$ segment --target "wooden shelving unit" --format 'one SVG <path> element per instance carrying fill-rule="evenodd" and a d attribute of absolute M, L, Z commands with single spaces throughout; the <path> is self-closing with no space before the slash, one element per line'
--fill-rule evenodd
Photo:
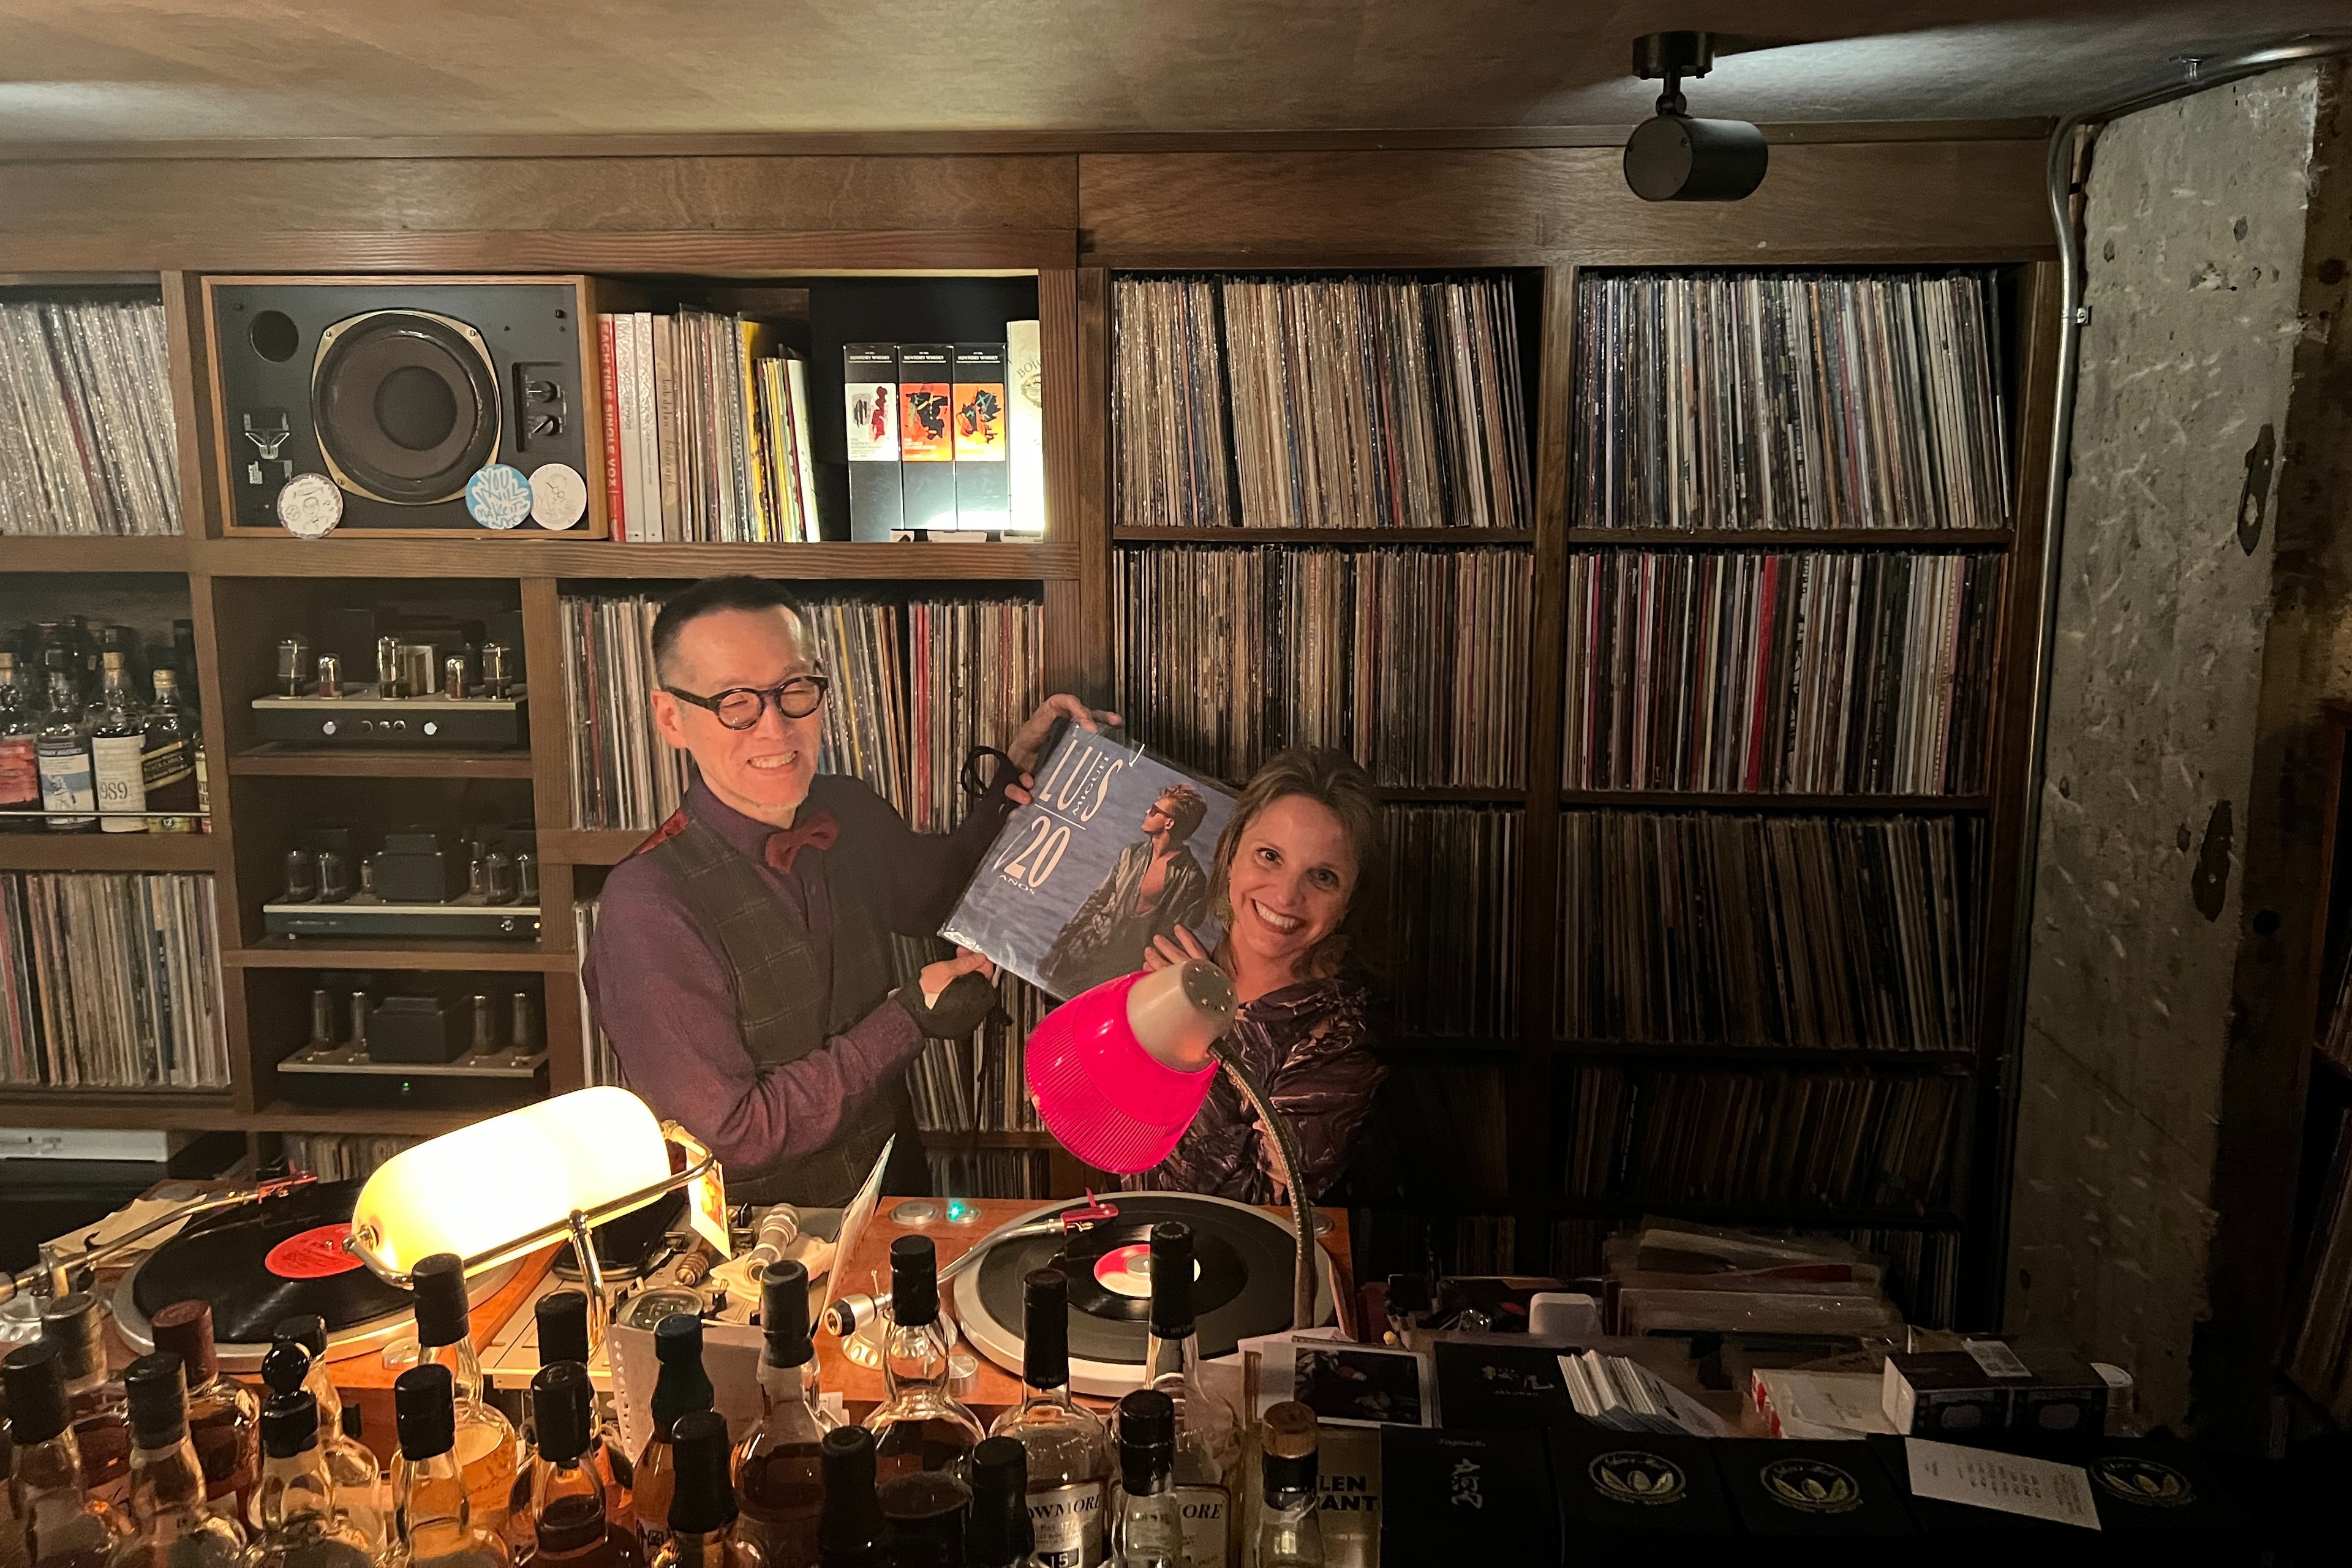
<path fill-rule="evenodd" d="M 1504 1041 L 1391 1041 L 1391 1060 L 1502 1059 L 1509 1077 L 1510 1200 L 1523 1267 L 1540 1267 L 1550 1222 L 1677 1207 L 1568 1205 L 1555 1194 L 1567 1130 L 1553 1126 L 1555 1079 L 1591 1058 L 1697 1065 L 1771 1060 L 1770 1054 L 1555 1041 L 1550 1031 L 1560 812 L 1613 807 L 1722 812 L 1981 815 L 1991 844 L 1979 1050 L 1940 1059 L 1872 1054 L 1868 1068 L 1972 1071 L 1979 1086 L 1963 1191 L 1950 1215 L 1790 1210 L 1786 1222 L 1958 1230 L 1970 1322 L 1991 1315 L 2000 1292 L 2014 1057 L 2000 1005 L 2014 963 L 2002 921 L 2021 858 L 2023 656 L 2039 634 L 2025 566 L 2036 560 L 2057 292 L 2041 186 L 2042 126 L 1867 129 L 1775 145 L 1772 178 L 1748 203 L 1703 210 L 1643 205 L 1625 193 L 1612 149 L 1333 133 L 1284 143 L 1102 148 L 1001 139 L 888 157 L 850 146 L 824 155 L 634 139 L 626 150 L 507 156 L 484 146 L 373 157 L 102 159 L 26 174 L 73 183 L 75 203 L 41 208 L 0 236 L 0 280 L 59 290 L 142 282 L 159 289 L 169 318 L 187 539 L 0 539 L 0 574 L 166 574 L 183 578 L 194 618 L 217 831 L 195 837 L 0 836 L 0 868 L 209 870 L 218 879 L 233 1085 L 226 1096 L 0 1093 L 7 1118 L 42 1124 L 430 1133 L 466 1118 L 462 1112 L 329 1110 L 288 1104 L 272 1090 L 292 972 L 331 967 L 542 974 L 552 1089 L 581 1080 L 572 906 L 645 835 L 572 828 L 557 601 L 571 584 L 658 584 L 731 571 L 824 584 L 1018 584 L 1044 599 L 1049 686 L 1110 700 L 1117 552 L 1164 544 L 1500 547 L 1532 552 L 1536 593 L 1525 787 L 1486 791 L 1396 790 L 1391 799 L 1515 805 L 1525 812 L 1517 1037 Z M 536 533 L 424 540 L 226 538 L 205 402 L 211 374 L 197 302 L 205 272 L 558 273 L 771 279 L 851 275 L 1035 276 L 1045 363 L 1048 532 L 1035 543 L 623 545 Z M 1993 531 L 1680 531 L 1581 529 L 1570 513 L 1576 280 L 1580 267 L 1926 265 L 2005 267 L 2014 286 L 2014 528 Z M 1116 268 L 1202 270 L 1509 269 L 1528 299 L 1534 516 L 1523 530 L 1112 530 L 1109 486 L 1109 283 Z M 1633 548 L 1735 550 L 1958 548 L 2013 555 L 1990 790 L 1962 797 L 1714 795 L 1559 788 L 1565 559 L 1570 551 Z M 268 652 L 249 612 L 272 597 L 363 579 L 496 584 L 520 605 L 532 685 L 532 749 L 523 754 L 315 756 L 255 745 L 234 710 L 263 687 Z M 537 944 L 313 943 L 262 938 L 257 910 L 276 880 L 287 805 L 303 791 L 362 791 L 439 779 L 529 795 L 542 863 L 542 935 Z M 1044 1149 L 1043 1134 L 941 1135 L 941 1147 Z M 1847 1059 L 1786 1055 L 1774 1065 L 1831 1070 Z M 1772 1209 L 1722 1207 L 1719 1217 L 1777 1224 Z M 87 224 L 66 214 L 136 213 L 136 223 Z"/>

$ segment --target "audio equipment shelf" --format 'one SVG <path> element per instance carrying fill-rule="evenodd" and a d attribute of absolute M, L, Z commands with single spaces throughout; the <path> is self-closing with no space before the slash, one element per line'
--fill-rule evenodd
<path fill-rule="evenodd" d="M 530 779 L 533 777 L 533 762 L 529 752 L 383 751 L 318 752 L 268 742 L 228 756 L 228 772 L 237 775 L 361 778 L 437 778 Z"/>
<path fill-rule="evenodd" d="M 142 832 L 135 834 L 0 834 L 0 870 L 60 871 L 218 871 L 226 858 L 220 839 L 215 835 Z"/>
<path fill-rule="evenodd" d="M 428 938 L 376 938 L 362 945 L 335 945 L 320 940 L 267 935 L 242 947 L 224 950 L 223 963 L 231 969 L 378 970 L 429 972 L 571 973 L 575 967 L 575 955 L 568 952 L 549 950 L 528 942 L 467 942 Z M 542 914 L 542 929 L 555 917 Z"/>
<path fill-rule="evenodd" d="M 529 1102 L 464 1108 L 404 1107 L 394 1104 L 353 1108 L 308 1106 L 280 1100 L 239 1118 L 239 1125 L 250 1132 L 343 1132 L 374 1136 L 430 1137 L 447 1132 Z"/>

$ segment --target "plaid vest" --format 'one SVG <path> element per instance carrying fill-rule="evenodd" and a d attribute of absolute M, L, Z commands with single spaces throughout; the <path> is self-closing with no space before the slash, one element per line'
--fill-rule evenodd
<path fill-rule="evenodd" d="M 740 1039 L 752 1062 L 761 1069 L 801 1059 L 883 1004 L 891 988 L 887 923 L 873 892 L 886 884 L 846 838 L 823 853 L 834 918 L 831 973 L 822 973 L 800 917 L 776 897 L 755 866 L 709 826 L 689 819 L 681 831 L 646 850 L 683 893 L 688 910 L 730 965 Z M 858 1104 L 848 1106 L 831 1141 L 810 1154 L 725 1173 L 730 1202 L 841 1206 L 848 1204 L 893 1131 L 909 1154 L 917 1149 L 910 1100 L 902 1074 Z"/>

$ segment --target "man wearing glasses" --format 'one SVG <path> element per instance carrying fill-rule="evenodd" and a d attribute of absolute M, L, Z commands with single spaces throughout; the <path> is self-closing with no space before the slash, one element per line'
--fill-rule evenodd
<path fill-rule="evenodd" d="M 1117 722 L 1064 694 L 1047 699 L 1005 748 L 1009 762 L 954 834 L 920 836 L 862 781 L 816 773 L 830 687 L 793 598 L 772 582 L 732 576 L 701 582 L 669 599 L 655 621 L 653 716 L 663 739 L 693 757 L 697 777 L 680 811 L 606 879 L 583 977 L 594 1020 L 611 1040 L 629 1088 L 709 1145 L 724 1163 L 730 1199 L 833 1206 L 848 1201 L 890 1135 L 898 1137 L 885 1190 L 917 1193 L 929 1187 L 904 1079 L 925 1037 L 968 1037 L 993 1005 L 992 966 L 971 952 L 925 967 L 917 985 L 893 989 L 888 933 L 935 933 L 1013 805 L 1026 803 L 1031 771 L 1055 721 Z"/>

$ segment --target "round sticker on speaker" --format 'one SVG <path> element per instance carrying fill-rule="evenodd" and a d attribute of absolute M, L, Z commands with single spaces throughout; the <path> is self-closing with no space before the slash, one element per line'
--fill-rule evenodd
<path fill-rule="evenodd" d="M 287 1237 L 270 1249 L 263 1260 L 269 1273 L 287 1279 L 309 1279 L 333 1277 L 361 1267 L 359 1259 L 344 1249 L 342 1244 L 352 1233 L 349 1222 L 312 1227 Z"/>
<path fill-rule="evenodd" d="M 531 519 L 545 530 L 564 530 L 574 526 L 586 512 L 587 490 L 583 477 L 568 464 L 552 462 L 541 465 L 530 476 Z"/>
<path fill-rule="evenodd" d="M 309 539 L 323 538 L 339 525 L 344 509 L 343 493 L 329 477 L 316 472 L 294 475 L 279 490 L 275 504 L 280 524 L 298 537 Z"/>
<path fill-rule="evenodd" d="M 493 463 L 479 468 L 466 486 L 466 504 L 470 514 L 485 527 L 503 531 L 518 528 L 532 512 L 533 494 L 530 483 L 520 470 L 509 465 Z"/>

